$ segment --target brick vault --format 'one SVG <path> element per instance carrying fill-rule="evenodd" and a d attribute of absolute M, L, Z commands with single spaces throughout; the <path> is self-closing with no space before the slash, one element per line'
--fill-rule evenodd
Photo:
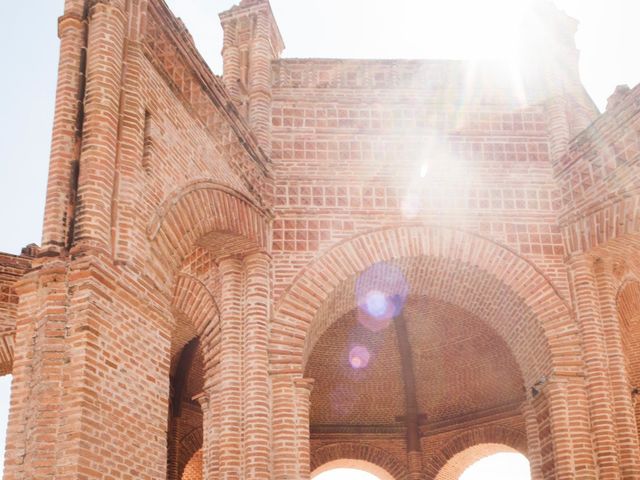
<path fill-rule="evenodd" d="M 493 451 L 520 451 L 530 459 L 533 479 L 640 479 L 637 394 L 640 381 L 640 89 L 617 88 L 605 113 L 600 115 L 580 83 L 574 36 L 577 23 L 544 2 L 530 12 L 522 28 L 520 79 L 496 62 L 282 59 L 283 42 L 267 0 L 245 0 L 220 16 L 224 31 L 224 76 L 213 75 L 198 53 L 187 30 L 161 0 L 67 0 L 59 25 L 61 52 L 42 246 L 29 246 L 21 256 L 0 255 L 0 373 L 14 375 L 5 467 L 5 479 L 308 479 L 311 473 L 337 465 L 363 466 L 386 480 L 454 480 L 471 462 Z"/>

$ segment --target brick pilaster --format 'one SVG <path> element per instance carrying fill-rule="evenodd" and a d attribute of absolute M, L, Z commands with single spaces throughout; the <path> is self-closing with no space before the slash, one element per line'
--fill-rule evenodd
<path fill-rule="evenodd" d="M 294 381 L 296 396 L 296 429 L 297 433 L 296 438 L 296 447 L 298 458 L 298 478 L 302 480 L 310 479 L 310 410 L 311 406 L 310 401 L 311 394 L 313 387 L 313 379 L 298 378 Z"/>
<path fill-rule="evenodd" d="M 80 158 L 78 189 L 78 200 L 74 233 L 75 242 L 109 251 L 111 244 L 112 204 L 116 166 L 116 156 L 119 133 L 120 106 L 126 19 L 122 0 L 94 3 L 89 14 L 86 79 L 86 89 L 83 130 L 82 150 Z"/>
<path fill-rule="evenodd" d="M 576 377 L 548 379 L 537 396 L 530 401 L 535 412 L 540 448 L 540 467 L 542 478 L 594 480 L 599 478 L 594 464 L 586 392 L 583 379 Z"/>
<path fill-rule="evenodd" d="M 127 263 L 137 256 L 139 268 L 143 268 L 143 262 L 140 258 L 143 251 L 146 238 L 143 231 L 139 228 L 141 187 L 145 182 L 142 162 L 145 150 L 145 133 L 150 117 L 146 114 L 141 81 L 145 62 L 142 44 L 138 41 L 127 41 L 123 78 L 121 114 L 121 123 L 116 158 L 116 170 L 114 180 L 114 196 L 112 206 L 113 249 L 114 257 L 119 263 Z"/>
<path fill-rule="evenodd" d="M 523 403 L 522 408 L 522 413 L 525 423 L 527 439 L 527 457 L 530 463 L 531 475 L 531 480 L 544 480 L 541 469 L 542 461 L 542 454 L 540 444 L 540 434 L 535 411 L 531 403 L 528 401 Z"/>
<path fill-rule="evenodd" d="M 240 106 L 242 102 L 240 93 L 241 71 L 241 53 L 237 43 L 237 20 L 228 20 L 222 22 L 224 34 L 223 47 L 222 53 L 223 57 L 223 79 L 229 93 L 236 105 Z"/>
<path fill-rule="evenodd" d="M 272 74 L 271 63 L 276 56 L 272 50 L 271 39 L 271 17 L 264 12 L 257 15 L 255 30 L 255 36 L 250 53 L 249 104 L 249 122 L 255 133 L 260 146 L 269 157 L 271 153 L 271 110 L 272 93 L 271 78 Z"/>
<path fill-rule="evenodd" d="M 242 261 L 235 257 L 228 257 L 220 261 L 219 268 L 221 279 L 221 303 L 220 307 L 221 323 L 220 380 L 220 424 L 219 447 L 219 479 L 224 480 L 239 480 L 243 478 L 242 471 L 242 340 L 243 324 L 242 320 L 243 266 Z"/>
<path fill-rule="evenodd" d="M 79 154 L 81 131 L 79 127 L 79 120 L 82 110 L 82 86 L 84 82 L 84 41 L 86 25 L 82 10 L 67 8 L 64 15 L 59 19 L 58 30 L 60 41 L 60 61 L 58 69 L 56 100 L 46 198 L 42 245 L 44 250 L 60 251 L 68 245 L 69 223 L 73 216 L 73 204 L 75 200 L 75 179 Z"/>
<path fill-rule="evenodd" d="M 215 400 L 219 397 L 219 391 L 214 388 L 209 388 L 205 387 L 205 391 L 193 398 L 199 403 L 203 416 L 203 444 L 202 448 L 203 452 L 203 478 L 218 478 L 219 471 L 218 458 L 219 453 L 218 449 L 219 437 L 219 415 L 215 415 L 220 403 Z"/>
<path fill-rule="evenodd" d="M 594 272 L 600 307 L 600 313 L 604 332 L 609 371 L 608 373 L 612 397 L 620 466 L 621 479 L 640 479 L 640 451 L 632 397 L 631 393 L 632 389 L 626 371 L 625 358 L 616 303 L 616 289 L 611 269 L 613 265 L 605 259 L 598 259 L 594 264 Z"/>
<path fill-rule="evenodd" d="M 619 460 L 616 445 L 616 436 L 613 415 L 612 400 L 608 376 L 608 364 L 602 320 L 600 316 L 598 294 L 591 260 L 584 255 L 575 255 L 568 262 L 571 286 L 579 328 L 581 332 L 584 361 L 589 400 L 590 415 L 595 451 L 600 479 L 619 479 Z"/>
<path fill-rule="evenodd" d="M 271 380 L 272 400 L 273 404 L 272 413 L 272 429 L 273 473 L 271 479 L 276 480 L 305 480 L 309 478 L 310 458 L 309 431 L 309 401 L 311 390 L 311 383 L 294 374 L 283 373 L 272 375 Z"/>
<path fill-rule="evenodd" d="M 268 355 L 268 329 L 270 286 L 270 256 L 265 253 L 255 253 L 244 258 L 245 281 L 244 294 L 244 354 L 243 373 L 244 387 L 243 391 L 244 433 L 244 479 L 269 479 L 270 465 L 270 432 L 269 417 L 270 413 L 269 398 Z"/>

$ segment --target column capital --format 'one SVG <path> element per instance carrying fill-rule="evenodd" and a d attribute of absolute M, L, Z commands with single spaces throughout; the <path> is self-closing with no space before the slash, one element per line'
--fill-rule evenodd
<path fill-rule="evenodd" d="M 222 256 L 217 259 L 218 268 L 222 274 L 230 271 L 241 270 L 242 266 L 242 257 L 238 254 L 229 254 L 231 255 Z"/>
<path fill-rule="evenodd" d="M 192 401 L 193 400 L 198 402 L 203 411 L 208 408 L 210 400 L 210 398 L 209 394 L 205 391 L 202 392 L 192 397 Z"/>
<path fill-rule="evenodd" d="M 84 28 L 85 22 L 83 17 L 73 13 L 66 13 L 58 18 L 58 37 L 61 38 L 66 32 L 71 30 L 80 31 Z"/>
<path fill-rule="evenodd" d="M 244 262 L 255 259 L 256 260 L 260 259 L 264 259 L 271 262 L 272 256 L 270 253 L 265 250 L 254 250 L 256 251 L 247 252 L 243 257 Z"/>
<path fill-rule="evenodd" d="M 315 380 L 308 378 L 297 378 L 292 381 L 297 390 L 302 394 L 311 395 L 314 385 Z"/>
<path fill-rule="evenodd" d="M 565 264 L 572 268 L 586 268 L 592 269 L 596 259 L 592 256 L 583 252 L 575 252 L 568 254 L 565 258 Z"/>

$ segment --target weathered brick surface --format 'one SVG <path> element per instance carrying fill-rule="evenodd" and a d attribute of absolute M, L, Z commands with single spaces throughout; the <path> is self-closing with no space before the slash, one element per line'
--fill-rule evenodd
<path fill-rule="evenodd" d="M 638 224 L 639 91 L 618 88 L 607 112 L 596 119 L 578 78 L 575 22 L 550 7 L 535 7 L 551 27 L 544 38 L 524 38 L 523 85 L 514 84 L 512 72 L 493 62 L 281 59 L 282 39 L 267 0 L 245 0 L 221 16 L 224 33 L 224 78 L 211 74 L 186 29 L 161 0 L 68 0 L 60 22 L 61 54 L 42 248 L 22 257 L 0 255 L 0 372 L 14 375 L 5 469 L 5 479 L 308 479 L 311 473 L 335 466 L 363 466 L 384 479 L 449 480 L 483 454 L 518 450 L 530 458 L 533 479 L 639 479 L 640 468 L 638 387 L 640 383 L 640 272 Z M 371 332 L 361 325 L 360 279 L 386 286 L 388 268 L 400 273 L 402 309 L 395 312 L 396 326 Z M 369 358 L 353 367 L 349 356 L 354 344 L 369 348 Z"/>
<path fill-rule="evenodd" d="M 16 326 L 16 317 L 19 297 L 15 290 L 15 283 L 31 268 L 31 258 L 25 255 L 17 256 L 2 253 L 0 256 L 0 375 L 11 373 L 13 360 L 13 348 Z"/>

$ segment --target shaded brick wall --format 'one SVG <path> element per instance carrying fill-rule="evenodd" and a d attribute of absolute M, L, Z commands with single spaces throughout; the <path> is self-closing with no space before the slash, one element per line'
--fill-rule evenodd
<path fill-rule="evenodd" d="M 19 297 L 15 290 L 14 285 L 31 267 L 31 258 L 26 256 L 16 256 L 8 254 L 0 254 L 0 375 L 11 373 L 13 360 L 13 347 L 16 324 L 16 319 Z"/>

